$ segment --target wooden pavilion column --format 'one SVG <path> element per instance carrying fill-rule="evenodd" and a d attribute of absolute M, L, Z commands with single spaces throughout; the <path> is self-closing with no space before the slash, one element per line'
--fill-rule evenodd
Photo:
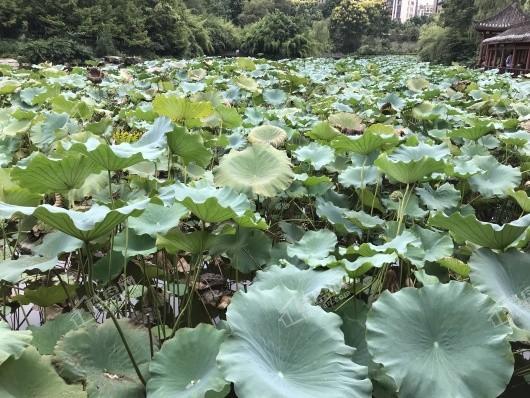
<path fill-rule="evenodd" d="M 506 48 L 503 44 L 501 55 L 501 60 L 500 62 L 501 68 L 504 62 L 505 50 Z"/>
<path fill-rule="evenodd" d="M 514 70 L 516 66 L 516 61 L 517 47 L 518 46 L 514 45 L 514 49 L 512 55 L 512 68 L 510 69 Z"/>
<path fill-rule="evenodd" d="M 528 48 L 526 54 L 526 61 L 525 72 L 528 72 L 528 69 L 530 69 L 530 46 L 528 44 L 526 45 Z"/>
<path fill-rule="evenodd" d="M 529 71 L 530 67 L 530 45 L 527 44 L 528 48 L 527 53 L 526 66 L 525 68 L 527 73 Z"/>

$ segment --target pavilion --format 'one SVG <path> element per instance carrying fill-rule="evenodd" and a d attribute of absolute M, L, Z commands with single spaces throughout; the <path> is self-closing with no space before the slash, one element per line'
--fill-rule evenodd
<path fill-rule="evenodd" d="M 482 40 L 480 47 L 479 60 L 479 66 L 488 69 L 498 69 L 502 72 L 507 72 L 515 75 L 524 74 L 530 72 L 530 15 L 523 12 L 518 2 L 514 2 L 497 14 L 484 20 L 475 22 L 475 29 L 481 34 Z"/>

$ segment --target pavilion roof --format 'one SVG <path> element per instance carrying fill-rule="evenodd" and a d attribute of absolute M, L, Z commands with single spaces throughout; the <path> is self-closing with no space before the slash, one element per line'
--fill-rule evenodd
<path fill-rule="evenodd" d="M 490 38 L 483 41 L 483 43 L 490 44 L 513 43 L 530 42 L 530 21 L 521 24 L 505 31 L 496 36 Z"/>
<path fill-rule="evenodd" d="M 530 16 L 523 12 L 518 1 L 516 1 L 502 10 L 497 14 L 483 20 L 475 22 L 475 29 L 479 31 L 504 31 L 514 26 L 530 21 Z"/>

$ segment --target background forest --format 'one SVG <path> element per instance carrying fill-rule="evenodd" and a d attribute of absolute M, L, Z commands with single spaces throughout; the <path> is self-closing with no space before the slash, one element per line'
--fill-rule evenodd
<path fill-rule="evenodd" d="M 419 53 L 422 59 L 438 63 L 465 62 L 473 58 L 476 50 L 477 38 L 472 26 L 472 22 L 495 13 L 513 0 L 444 0 L 442 12 L 433 18 L 413 18 L 404 24 L 390 20 L 385 0 L 327 0 L 323 2 L 283 0 L 115 0 L 111 2 L 104 0 L 1 0 L 0 5 L 0 56 L 12 56 L 27 62 L 76 62 L 106 55 L 135 55 L 147 58 L 158 57 L 190 57 L 204 55 L 233 55 L 237 49 L 241 54 L 274 58 L 317 56 L 347 53 L 362 55 Z M 530 8 L 530 0 L 521 0 L 526 8 Z"/>

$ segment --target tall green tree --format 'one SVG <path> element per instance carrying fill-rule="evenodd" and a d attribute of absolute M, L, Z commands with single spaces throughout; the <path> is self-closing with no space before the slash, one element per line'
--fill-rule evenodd
<path fill-rule="evenodd" d="M 342 0 L 333 10 L 330 23 L 332 36 L 339 50 L 348 52 L 357 50 L 361 43 L 361 39 L 363 35 L 378 36 L 387 32 L 390 24 L 390 17 L 386 1 L 384 0 Z"/>

